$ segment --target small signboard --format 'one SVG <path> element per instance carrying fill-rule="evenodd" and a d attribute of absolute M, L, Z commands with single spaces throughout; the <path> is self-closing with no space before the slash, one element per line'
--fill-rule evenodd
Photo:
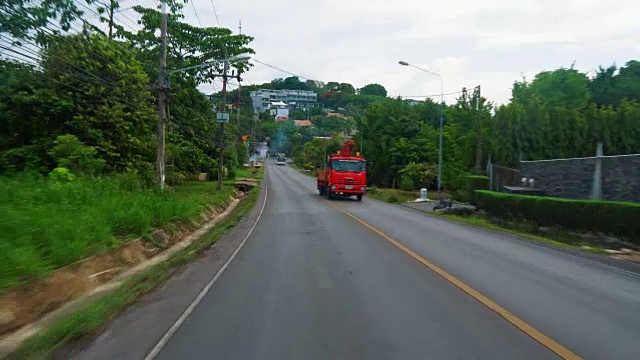
<path fill-rule="evenodd" d="M 219 111 L 221 112 L 217 112 L 217 122 L 220 123 L 228 123 L 229 121 L 229 113 L 227 112 L 223 112 Z"/>

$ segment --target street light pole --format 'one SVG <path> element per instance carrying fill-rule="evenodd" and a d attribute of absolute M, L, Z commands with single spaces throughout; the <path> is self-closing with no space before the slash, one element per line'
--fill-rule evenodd
<path fill-rule="evenodd" d="M 438 200 L 442 200 L 441 191 L 442 164 L 443 162 L 443 115 L 445 106 L 443 98 L 443 79 L 441 74 L 432 71 L 410 64 L 405 61 L 399 61 L 399 64 L 403 66 L 410 66 L 415 68 L 419 70 L 430 74 L 439 77 L 440 81 L 440 89 L 441 87 L 440 96 L 440 104 L 439 129 L 439 145 L 438 164 L 437 187 L 437 194 Z"/>
<path fill-rule="evenodd" d="M 440 75 L 441 90 L 440 101 L 440 107 L 439 132 L 439 152 L 438 173 L 437 196 L 438 200 L 442 200 L 441 191 L 441 177 L 442 173 L 443 153 L 443 116 L 445 104 L 443 98 L 443 80 Z"/>

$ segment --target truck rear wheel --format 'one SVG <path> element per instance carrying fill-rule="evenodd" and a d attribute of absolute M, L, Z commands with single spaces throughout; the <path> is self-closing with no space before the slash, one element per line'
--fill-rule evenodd
<path fill-rule="evenodd" d="M 357 196 L 356 195 L 357 201 L 362 201 L 363 197 L 363 195 L 361 194 L 359 194 Z"/>
<path fill-rule="evenodd" d="M 320 196 L 324 196 L 324 192 L 325 190 L 324 186 L 319 186 L 318 188 L 319 194 Z"/>

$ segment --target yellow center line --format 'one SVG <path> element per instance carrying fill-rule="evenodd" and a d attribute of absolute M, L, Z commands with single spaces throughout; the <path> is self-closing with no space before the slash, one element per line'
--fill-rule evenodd
<path fill-rule="evenodd" d="M 564 359 L 568 359 L 575 360 L 582 358 L 574 353 L 513 314 L 487 297 L 444 270 L 419 255 L 395 239 L 386 234 L 382 231 L 363 220 L 341 207 L 329 201 L 326 202 L 341 212 L 352 218 L 403 251 L 410 256 L 460 289 L 496 313 L 528 335 Z"/>

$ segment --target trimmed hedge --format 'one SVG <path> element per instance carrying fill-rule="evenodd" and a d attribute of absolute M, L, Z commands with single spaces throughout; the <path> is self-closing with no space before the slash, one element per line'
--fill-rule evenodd
<path fill-rule="evenodd" d="M 621 237 L 640 245 L 640 204 L 636 203 L 587 200 L 580 200 L 509 194 L 479 190 L 475 195 L 480 208 L 495 216 L 507 219 L 524 220 L 532 221 L 541 226 L 559 226 L 569 229 L 593 231 Z"/>
<path fill-rule="evenodd" d="M 468 199 L 469 202 L 474 205 L 477 205 L 477 200 L 475 192 L 477 190 L 490 190 L 490 181 L 489 177 L 483 176 L 466 176 Z"/>

